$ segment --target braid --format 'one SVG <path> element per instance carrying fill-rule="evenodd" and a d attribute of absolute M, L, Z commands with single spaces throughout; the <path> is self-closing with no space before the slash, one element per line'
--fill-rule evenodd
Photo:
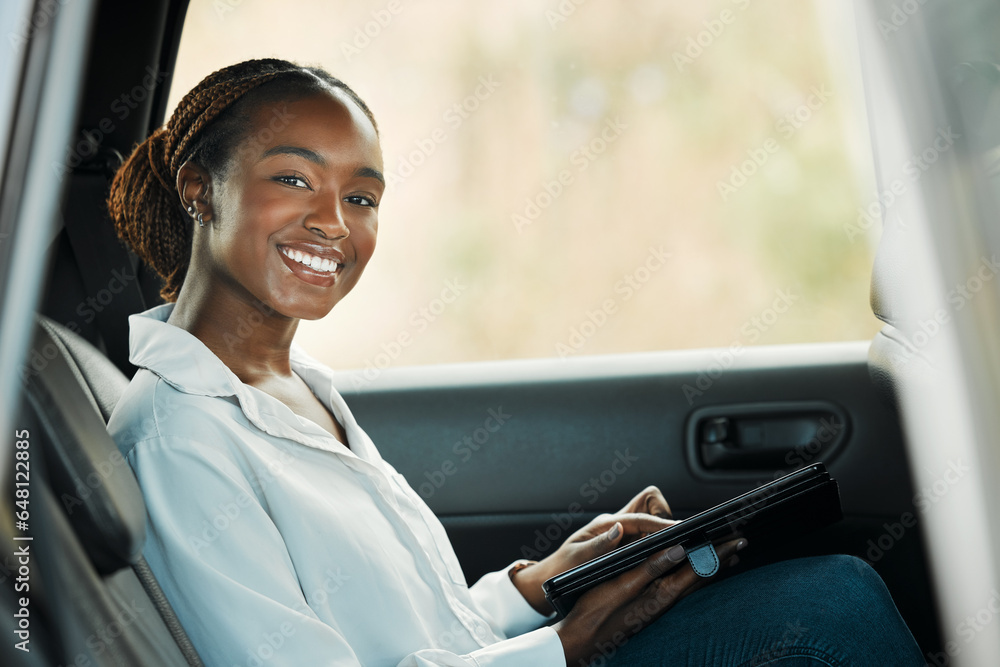
<path fill-rule="evenodd" d="M 215 176 L 223 175 L 236 140 L 249 128 L 248 114 L 235 114 L 234 109 L 252 101 L 250 93 L 271 82 L 285 81 L 295 90 L 317 91 L 325 87 L 341 89 L 362 109 L 377 129 L 372 113 L 360 98 L 345 84 L 320 68 L 302 67 L 279 59 L 261 59 L 247 61 L 221 69 L 207 76 L 183 98 L 168 122 L 137 147 L 115 175 L 108 200 L 109 212 L 119 237 L 165 281 L 160 295 L 167 302 L 176 302 L 190 262 L 194 222 L 182 208 L 176 188 L 177 173 L 184 162 L 194 157 Z"/>

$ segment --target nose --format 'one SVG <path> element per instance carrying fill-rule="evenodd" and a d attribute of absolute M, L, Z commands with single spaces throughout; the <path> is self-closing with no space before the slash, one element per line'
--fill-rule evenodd
<path fill-rule="evenodd" d="M 337 196 L 329 196 L 318 202 L 316 207 L 306 218 L 305 225 L 309 230 L 327 239 L 335 239 L 346 238 L 351 234 L 344 215 L 343 202 Z"/>

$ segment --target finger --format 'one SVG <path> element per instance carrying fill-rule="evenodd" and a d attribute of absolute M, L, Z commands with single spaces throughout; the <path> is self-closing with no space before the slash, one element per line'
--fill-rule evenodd
<path fill-rule="evenodd" d="M 611 528 L 588 541 L 587 546 L 591 552 L 589 558 L 592 559 L 610 552 L 617 548 L 620 544 L 624 534 L 624 530 L 620 522 L 615 522 Z"/>
<path fill-rule="evenodd" d="M 641 513 L 616 514 L 615 519 L 622 523 L 625 533 L 629 535 L 644 533 L 648 534 L 658 532 L 679 522 L 670 519 L 666 519 Z"/>
<path fill-rule="evenodd" d="M 607 620 L 607 624 L 626 625 L 632 634 L 638 632 L 671 608 L 686 592 L 702 585 L 700 582 L 702 578 L 695 574 L 689 563 L 684 562 L 681 566 L 652 582 L 634 598 L 614 611 Z"/>
<path fill-rule="evenodd" d="M 673 570 L 679 565 L 686 562 L 686 553 L 683 547 L 679 545 L 675 545 L 669 548 L 659 551 L 648 558 L 639 566 L 634 568 L 626 575 L 631 575 L 631 580 L 628 584 L 634 586 L 641 586 L 646 585 L 662 577 Z M 636 595 L 640 591 L 636 590 Z"/>
<path fill-rule="evenodd" d="M 672 518 L 672 513 L 670 508 L 661 491 L 656 486 L 651 485 L 638 494 L 627 504 L 618 513 L 644 513 L 665 518 Z"/>
<path fill-rule="evenodd" d="M 645 509 L 648 514 L 668 519 L 672 518 L 672 512 L 668 503 L 660 490 L 655 486 L 650 486 L 643 492 L 645 496 Z"/>
<path fill-rule="evenodd" d="M 654 590 L 654 596 L 664 599 L 677 599 L 706 585 L 718 576 L 718 572 L 710 577 L 703 577 L 695 573 L 688 563 L 685 568 L 680 568 L 677 572 L 669 577 L 661 577 L 650 588 Z M 731 559 L 736 558 L 736 552 L 744 548 L 747 544 L 745 537 L 720 544 L 716 549 L 720 562 L 728 564 Z"/>
<path fill-rule="evenodd" d="M 737 552 L 743 550 L 748 544 L 748 539 L 742 538 L 729 540 L 714 547 L 719 558 L 720 562 L 726 562 L 731 558 L 735 556 Z"/>
<path fill-rule="evenodd" d="M 721 572 L 723 567 L 728 568 L 733 567 L 738 564 L 740 560 L 736 552 L 741 550 L 746 547 L 748 543 L 745 538 L 732 540 L 719 545 L 716 550 L 720 563 L 720 568 L 716 573 L 710 577 L 699 577 L 679 594 L 678 600 L 704 587 L 711 583 L 718 577 Z"/>
<path fill-rule="evenodd" d="M 577 532 L 583 533 L 587 532 L 595 534 L 609 530 L 621 519 L 617 514 L 603 513 L 596 516 Z"/>
<path fill-rule="evenodd" d="M 632 569 L 592 589 L 582 597 L 581 601 L 589 597 L 600 599 L 599 604 L 607 610 L 617 609 L 625 605 L 644 592 L 650 583 L 663 576 L 685 561 L 686 557 L 683 547 L 676 545 L 674 547 L 657 552 Z"/>
<path fill-rule="evenodd" d="M 711 583 L 718 574 L 706 578 L 696 574 L 688 563 L 667 575 L 657 579 L 638 597 L 624 608 L 624 620 L 633 627 L 643 627 L 663 614 L 681 599 Z M 747 546 L 747 540 L 743 538 L 724 543 L 718 546 L 716 550 L 721 562 L 726 563 L 727 567 L 733 565 L 733 561 L 739 561 L 736 552 Z"/>

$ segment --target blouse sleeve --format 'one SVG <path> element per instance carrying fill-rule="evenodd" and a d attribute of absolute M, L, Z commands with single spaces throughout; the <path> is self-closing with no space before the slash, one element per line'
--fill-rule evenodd
<path fill-rule="evenodd" d="M 520 635 L 538 628 L 544 623 L 552 619 L 554 615 L 544 616 L 535 611 L 516 588 L 508 574 L 514 563 L 506 568 L 486 574 L 474 585 L 470 588 L 470 592 L 479 607 L 490 616 L 505 636 Z"/>

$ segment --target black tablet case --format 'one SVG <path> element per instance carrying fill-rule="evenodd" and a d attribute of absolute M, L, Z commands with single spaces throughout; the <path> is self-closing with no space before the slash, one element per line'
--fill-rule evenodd
<path fill-rule="evenodd" d="M 565 616 L 581 595 L 591 588 L 633 568 L 654 553 L 678 544 L 691 551 L 711 542 L 718 543 L 741 535 L 760 546 L 831 524 L 842 518 L 838 484 L 831 478 L 823 463 L 816 463 L 784 476 L 747 493 L 549 579 L 542 585 L 546 597 L 560 615 Z"/>

